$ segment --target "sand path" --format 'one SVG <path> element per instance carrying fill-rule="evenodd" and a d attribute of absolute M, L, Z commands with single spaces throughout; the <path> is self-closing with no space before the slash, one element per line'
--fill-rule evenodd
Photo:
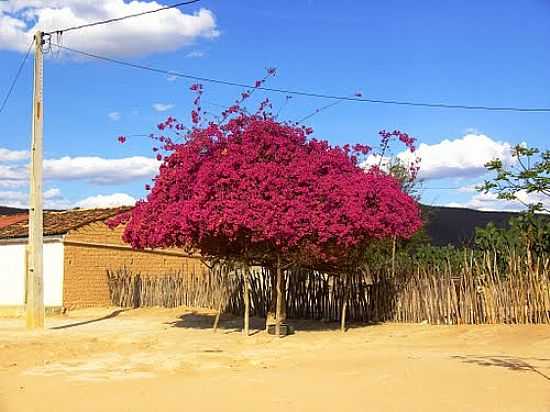
<path fill-rule="evenodd" d="M 286 411 L 550 411 L 550 326 L 441 326 L 388 324 L 353 328 L 343 335 L 333 329 L 336 325 L 300 321 L 295 335 L 278 340 L 261 331 L 248 338 L 239 335 L 239 319 L 226 319 L 216 335 L 209 328 L 213 315 L 204 312 L 193 313 L 184 309 L 150 309 L 119 312 L 114 309 L 73 311 L 69 316 L 55 316 L 47 319 L 47 329 L 42 332 L 26 332 L 21 319 L 0 319 L 0 412 L 60 411 Z"/>

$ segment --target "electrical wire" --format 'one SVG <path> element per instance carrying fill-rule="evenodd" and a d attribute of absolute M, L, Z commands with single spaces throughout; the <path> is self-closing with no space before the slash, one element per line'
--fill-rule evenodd
<path fill-rule="evenodd" d="M 191 0 L 187 1 L 181 2 L 156 9 L 138 13 L 100 21 L 95 22 L 66 28 L 44 33 L 44 35 L 49 35 L 63 33 L 70 31 L 78 30 L 91 27 L 120 21 L 131 18 L 145 15 L 167 10 L 199 2 L 201 0 Z"/>
<path fill-rule="evenodd" d="M 124 61 L 56 44 L 52 42 L 52 44 L 64 50 L 77 54 L 119 65 L 151 72 L 198 81 L 247 89 L 252 89 L 284 94 L 315 98 L 346 101 L 393 105 L 430 108 L 449 109 L 491 111 L 520 112 L 545 113 L 550 113 L 550 107 L 533 107 L 495 106 L 467 105 L 436 103 L 418 102 L 395 100 L 374 99 L 354 96 L 341 96 L 312 92 L 274 88 L 262 86 L 256 87 L 242 83 L 181 73 L 177 72 Z"/>
<path fill-rule="evenodd" d="M 31 50 L 34 44 L 34 37 L 28 48 L 18 68 L 6 95 L 4 98 L 0 107 L 0 113 L 2 113 L 12 93 L 19 78 L 23 68 L 27 60 Z"/>

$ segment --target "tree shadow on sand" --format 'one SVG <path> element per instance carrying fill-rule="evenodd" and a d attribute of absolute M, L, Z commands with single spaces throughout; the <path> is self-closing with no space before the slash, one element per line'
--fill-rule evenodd
<path fill-rule="evenodd" d="M 465 363 L 478 365 L 481 366 L 506 368 L 510 370 L 528 372 L 532 372 L 537 374 L 546 380 L 550 382 L 550 376 L 540 371 L 540 369 L 550 369 L 550 359 L 542 358 L 524 358 L 496 355 L 498 356 L 453 356 L 452 358 L 460 360 Z M 545 364 L 541 366 L 533 366 L 533 362 Z"/>
<path fill-rule="evenodd" d="M 209 314 L 196 311 L 181 314 L 176 321 L 164 323 L 173 327 L 193 329 L 212 329 L 216 313 Z M 340 322 L 328 322 L 320 320 L 299 320 L 289 319 L 285 322 L 290 325 L 295 332 L 334 331 L 340 331 Z M 243 322 L 242 318 L 229 314 L 221 314 L 220 321 L 218 327 L 223 333 L 241 333 Z M 264 331 L 266 327 L 264 318 L 253 316 L 250 319 L 251 336 Z M 351 323 L 346 326 L 346 330 L 367 327 L 375 323 Z"/>
<path fill-rule="evenodd" d="M 173 327 L 191 329 L 213 329 L 213 325 L 216 314 L 214 313 L 210 314 L 197 311 L 192 311 L 180 315 L 176 321 L 164 323 Z M 219 321 L 218 329 L 223 333 L 241 333 L 243 322 L 241 318 L 228 314 L 222 314 Z M 250 323 L 251 335 L 261 332 L 265 327 L 265 321 L 256 317 L 250 317 Z"/>
<path fill-rule="evenodd" d="M 57 326 L 49 328 L 49 329 L 56 330 L 65 329 L 69 328 L 76 327 L 88 324 L 102 321 L 106 320 L 111 319 L 117 316 L 121 313 L 130 310 L 128 309 L 118 309 L 120 310 L 116 310 L 109 314 L 102 317 L 85 321 L 69 324 Z"/>

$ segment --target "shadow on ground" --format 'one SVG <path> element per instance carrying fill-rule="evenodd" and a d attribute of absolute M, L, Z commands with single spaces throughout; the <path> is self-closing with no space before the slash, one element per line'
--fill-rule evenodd
<path fill-rule="evenodd" d="M 119 309 L 121 310 L 116 310 L 109 314 L 105 316 L 98 318 L 80 322 L 72 323 L 73 324 L 62 325 L 54 327 L 48 328 L 54 330 L 65 329 L 69 328 L 76 327 L 88 324 L 102 321 L 106 320 L 111 319 L 117 316 L 121 313 L 126 311 L 130 309 Z"/>
<path fill-rule="evenodd" d="M 171 322 L 166 322 L 165 324 L 178 328 L 197 329 L 212 329 L 216 315 L 203 313 L 196 311 L 192 311 L 183 314 L 178 317 L 178 320 Z M 230 315 L 223 314 L 220 318 L 218 329 L 224 333 L 241 333 L 243 325 L 243 319 Z M 250 320 L 250 324 L 251 336 L 265 329 L 265 321 L 259 318 L 251 317 Z"/>
<path fill-rule="evenodd" d="M 194 311 L 180 315 L 176 321 L 165 323 L 174 327 L 196 329 L 212 329 L 216 314 L 207 314 Z M 328 322 L 320 320 L 294 320 L 290 319 L 286 322 L 297 332 L 326 331 L 340 331 L 340 322 Z M 234 315 L 224 314 L 220 318 L 218 328 L 225 333 L 240 333 L 243 326 L 243 319 Z M 266 329 L 265 318 L 251 317 L 250 322 L 251 335 L 258 333 Z M 355 323 L 350 323 L 346 328 L 347 330 L 369 326 L 375 324 Z"/>
<path fill-rule="evenodd" d="M 542 358 L 524 358 L 505 356 L 454 356 L 452 357 L 466 363 L 489 367 L 498 367 L 505 368 L 510 370 L 531 372 L 535 373 L 550 382 L 550 376 L 540 371 L 540 369 L 550 369 L 550 359 Z"/>

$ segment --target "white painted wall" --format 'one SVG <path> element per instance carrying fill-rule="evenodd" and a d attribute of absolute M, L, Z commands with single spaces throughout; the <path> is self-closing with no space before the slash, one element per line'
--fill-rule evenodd
<path fill-rule="evenodd" d="M 10 306 L 23 305 L 25 293 L 25 275 L 24 271 L 25 243 L 17 243 L 15 244 L 0 244 L 0 306 L 6 305 Z M 63 306 L 63 298 L 64 252 L 63 244 L 60 240 L 55 242 L 49 242 L 44 244 L 44 302 L 46 306 Z"/>

